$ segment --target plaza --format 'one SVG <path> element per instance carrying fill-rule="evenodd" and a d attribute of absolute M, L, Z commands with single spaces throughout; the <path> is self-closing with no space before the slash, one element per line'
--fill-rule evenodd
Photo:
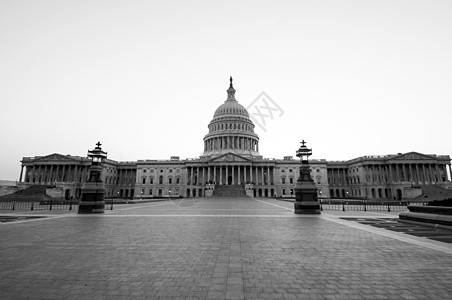
<path fill-rule="evenodd" d="M 32 211 L 22 212 L 2 211 L 0 215 L 23 218 L 0 224 L 2 240 L 0 251 L 0 293 L 1 299 L 449 299 L 452 294 L 452 244 L 429 238 L 367 225 L 357 221 L 371 219 L 392 220 L 398 217 L 398 212 L 379 212 L 323 211 L 321 215 L 294 215 L 292 203 L 273 199 L 244 197 L 212 198 L 187 198 L 129 205 L 119 205 L 101 215 L 80 215 L 73 211 Z M 415 229 L 420 232 L 434 229 Z"/>

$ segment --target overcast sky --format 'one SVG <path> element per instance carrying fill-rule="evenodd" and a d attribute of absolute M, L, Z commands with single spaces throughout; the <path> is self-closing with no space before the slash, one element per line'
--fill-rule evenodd
<path fill-rule="evenodd" d="M 233 76 L 237 100 L 253 114 L 259 109 L 268 116 L 263 119 L 255 115 L 256 131 L 260 138 L 260 154 L 271 159 L 294 154 L 303 138 L 313 150 L 313 159 L 347 160 L 366 155 L 382 155 L 413 151 L 429 154 L 451 155 L 452 63 L 452 1 L 219 1 L 38 1 L 0 0 L 0 80 L 1 118 L 0 179 L 19 180 L 21 157 L 46 155 L 56 153 L 84 156 L 100 140 L 109 158 L 116 160 L 165 159 L 175 155 L 185 158 L 199 157 L 203 150 L 203 140 L 216 108 L 226 100 L 229 76 Z M 263 107 L 262 91 L 268 96 L 267 103 L 274 108 L 272 117 Z"/>

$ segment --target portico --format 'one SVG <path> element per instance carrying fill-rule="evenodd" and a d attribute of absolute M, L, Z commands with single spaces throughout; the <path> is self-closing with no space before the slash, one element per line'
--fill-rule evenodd
<path fill-rule="evenodd" d="M 203 166 L 193 166 L 187 168 L 187 183 L 191 185 L 215 184 L 224 185 L 239 185 L 253 183 L 255 184 L 270 185 L 274 184 L 274 166 L 265 165 L 259 166 L 253 166 L 251 163 L 243 164 L 214 163 L 213 165 Z"/>

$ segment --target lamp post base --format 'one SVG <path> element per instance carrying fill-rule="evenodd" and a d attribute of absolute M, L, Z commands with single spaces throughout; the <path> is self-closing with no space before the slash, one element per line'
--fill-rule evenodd
<path fill-rule="evenodd" d="M 309 180 L 311 178 L 307 178 L 309 179 L 304 181 L 298 181 L 295 188 L 295 195 L 294 210 L 295 214 L 321 214 L 321 209 L 320 204 L 318 200 L 317 193 L 317 188 L 312 180 Z"/>
<path fill-rule="evenodd" d="M 87 201 L 83 202 L 80 202 L 78 212 L 80 214 L 87 214 L 100 213 L 104 213 L 105 209 L 105 202 L 103 201 Z"/>
<path fill-rule="evenodd" d="M 105 189 L 103 182 L 87 182 L 85 186 L 83 187 L 82 192 L 82 197 L 79 205 L 78 214 L 85 214 L 104 213 L 105 209 L 105 203 L 104 199 Z"/>
<path fill-rule="evenodd" d="M 297 214 L 320 214 L 321 210 L 320 205 L 318 201 L 304 201 L 300 202 L 296 201 L 294 203 L 294 213 Z"/>

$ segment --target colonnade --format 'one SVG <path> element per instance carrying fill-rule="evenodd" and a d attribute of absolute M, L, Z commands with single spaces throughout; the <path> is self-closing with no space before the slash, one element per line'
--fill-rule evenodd
<path fill-rule="evenodd" d="M 218 149 L 233 149 L 250 150 L 254 151 L 259 152 L 258 141 L 255 139 L 246 137 L 234 136 L 223 136 L 219 137 L 210 138 L 204 141 L 204 151 L 208 151 Z"/>
<path fill-rule="evenodd" d="M 346 185 L 347 181 L 347 169 L 345 168 L 332 168 L 328 170 L 328 174 L 327 175 L 329 180 L 329 184 L 334 185 Z"/>
<path fill-rule="evenodd" d="M 25 182 L 47 184 L 53 184 L 55 181 L 60 182 L 86 182 L 88 174 L 89 165 L 80 165 L 58 164 L 47 164 L 43 165 L 21 166 L 20 182 Z M 23 177 L 25 167 L 25 179 Z"/>
<path fill-rule="evenodd" d="M 118 184 L 121 185 L 130 185 L 135 183 L 136 179 L 136 169 L 118 169 L 117 172 Z"/>
<path fill-rule="evenodd" d="M 186 180 L 188 185 L 199 185 L 211 183 L 211 184 L 228 185 L 238 185 L 250 183 L 265 185 L 270 185 L 274 184 L 274 166 L 261 166 L 239 165 L 218 165 L 216 166 L 210 166 L 202 167 L 195 166 L 191 167 L 187 167 L 187 178 Z"/>
<path fill-rule="evenodd" d="M 377 183 L 410 182 L 418 184 L 429 184 L 439 182 L 449 181 L 446 164 L 428 163 L 408 163 L 402 164 L 396 163 L 398 164 L 372 165 L 364 165 L 365 177 L 366 182 L 371 183 Z M 451 165 L 447 165 L 451 173 Z"/>
<path fill-rule="evenodd" d="M 54 164 L 44 164 L 40 165 L 24 165 L 21 167 L 20 182 L 24 182 L 38 184 L 54 184 L 55 182 L 77 182 L 82 183 L 87 181 L 89 173 L 89 165 Z M 110 174 L 104 171 L 103 180 L 105 184 L 109 184 L 130 185 L 135 183 L 136 177 L 136 169 L 118 169 L 116 174 Z"/>
<path fill-rule="evenodd" d="M 328 172 L 329 184 L 333 186 L 341 186 L 351 184 L 367 183 L 370 184 L 380 184 L 408 182 L 415 184 L 432 184 L 451 180 L 450 175 L 448 175 L 447 168 L 449 169 L 449 174 L 452 174 L 451 164 L 425 163 L 395 163 L 393 164 L 371 164 L 363 165 L 364 171 L 355 173 L 350 170 L 353 168 L 331 168 Z M 360 174 L 364 174 L 364 178 L 360 178 Z"/>

